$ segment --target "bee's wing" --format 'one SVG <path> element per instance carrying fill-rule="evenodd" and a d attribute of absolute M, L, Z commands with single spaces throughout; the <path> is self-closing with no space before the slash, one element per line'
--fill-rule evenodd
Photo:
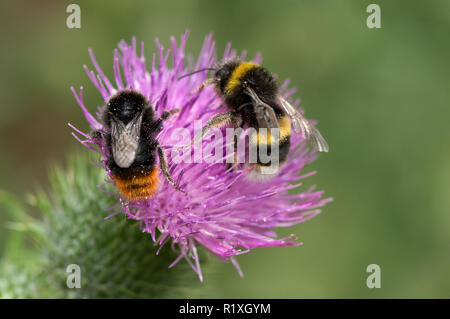
<path fill-rule="evenodd" d="M 112 150 L 114 160 L 119 167 L 123 168 L 127 168 L 131 166 L 135 159 L 139 144 L 140 131 L 142 120 L 142 112 L 125 126 L 120 120 L 112 119 L 111 124 Z"/>
<path fill-rule="evenodd" d="M 261 128 L 266 128 L 269 130 L 272 128 L 279 128 L 278 120 L 274 111 L 272 107 L 261 100 L 256 93 L 251 88 L 247 87 L 247 93 L 253 101 L 253 105 L 256 118 L 258 122 L 258 126 Z"/>
<path fill-rule="evenodd" d="M 287 101 L 283 97 L 279 96 L 279 100 L 282 107 L 286 112 L 291 120 L 292 125 L 296 133 L 300 133 L 301 131 L 303 137 L 311 142 L 315 149 L 321 152 L 328 152 L 329 148 L 328 144 L 324 138 L 318 130 L 299 112 Z"/>

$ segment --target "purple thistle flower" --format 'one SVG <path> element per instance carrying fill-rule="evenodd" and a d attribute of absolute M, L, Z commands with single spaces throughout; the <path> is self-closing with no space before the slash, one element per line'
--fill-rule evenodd
<path fill-rule="evenodd" d="M 300 245 L 293 235 L 283 238 L 277 238 L 274 228 L 291 226 L 307 220 L 320 213 L 319 208 L 332 199 L 322 199 L 323 191 L 315 191 L 314 187 L 297 194 L 290 194 L 289 190 L 300 187 L 299 180 L 311 176 L 314 172 L 298 176 L 304 167 L 315 159 L 315 152 L 308 149 L 300 134 L 292 134 L 291 147 L 287 162 L 278 176 L 264 183 L 254 183 L 245 178 L 246 171 L 230 170 L 222 163 L 202 161 L 198 163 L 174 162 L 170 155 L 174 145 L 180 141 L 173 133 L 175 128 L 186 128 L 194 136 L 193 122 L 200 119 L 204 123 L 215 114 L 227 110 L 213 89 L 207 88 L 197 94 L 197 89 L 207 76 L 206 72 L 197 73 L 177 81 L 178 76 L 203 68 L 210 67 L 217 61 L 212 35 L 207 36 L 196 62 L 190 57 L 185 58 L 184 49 L 188 35 L 186 31 L 178 46 L 175 38 L 171 37 L 171 49 L 165 50 L 156 39 L 157 54 L 153 54 L 151 69 L 147 70 L 143 42 L 138 56 L 136 52 L 136 39 L 129 45 L 122 40 L 114 53 L 114 86 L 102 71 L 91 50 L 88 51 L 96 71 L 84 67 L 89 77 L 102 96 L 105 102 L 119 90 L 132 89 L 138 91 L 148 98 L 158 116 L 165 110 L 180 108 L 180 113 L 165 124 L 157 139 L 167 152 L 170 168 L 170 172 L 176 182 L 187 194 L 177 191 L 161 177 L 158 192 L 146 201 L 126 202 L 117 194 L 110 194 L 119 198 L 118 203 L 106 211 L 114 211 L 105 219 L 122 212 L 132 219 L 140 221 L 142 230 L 150 234 L 153 241 L 162 246 L 170 241 L 173 249 L 179 251 L 179 256 L 168 268 L 173 266 L 184 257 L 202 281 L 202 274 L 196 246 L 200 244 L 224 262 L 231 261 L 242 277 L 242 272 L 234 256 L 248 252 L 252 249 L 262 247 Z M 101 154 L 99 166 L 107 171 L 109 178 L 105 184 L 112 183 L 111 174 L 106 165 L 108 151 L 104 142 L 95 142 L 90 136 L 69 124 L 74 131 L 73 135 L 84 146 Z M 72 87 L 71 89 L 92 131 L 104 128 L 100 120 L 103 106 L 99 107 L 94 117 L 85 107 L 81 87 L 79 95 Z M 221 61 L 236 58 L 237 54 L 228 43 Z M 281 85 L 283 96 L 287 99 L 294 93 L 295 89 L 288 89 L 288 80 Z M 214 143 L 205 138 L 200 148 L 203 152 Z M 261 55 L 254 57 L 256 63 L 261 63 Z M 243 52 L 239 58 L 244 59 L 247 53 Z M 297 100 L 293 104 L 296 108 L 301 101 Z M 172 57 L 171 68 L 169 61 L 170 52 Z"/>

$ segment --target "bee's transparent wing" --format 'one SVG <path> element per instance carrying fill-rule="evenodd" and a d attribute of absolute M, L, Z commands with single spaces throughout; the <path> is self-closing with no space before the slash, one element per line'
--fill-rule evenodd
<path fill-rule="evenodd" d="M 311 142 L 314 148 L 321 152 L 328 152 L 329 148 L 328 144 L 324 138 L 318 130 L 299 112 L 287 101 L 283 97 L 279 96 L 279 100 L 282 107 L 288 115 L 290 117 L 293 128 L 296 133 L 301 133 L 304 138 Z"/>
<path fill-rule="evenodd" d="M 139 144 L 140 130 L 143 117 L 141 113 L 126 125 L 119 120 L 113 118 L 111 122 L 112 151 L 114 160 L 119 167 L 123 168 L 127 168 L 131 166 L 135 159 Z"/>
<path fill-rule="evenodd" d="M 279 128 L 277 117 L 272 107 L 261 100 L 256 93 L 251 88 L 247 87 L 246 89 L 247 93 L 253 101 L 253 105 L 256 118 L 258 122 L 258 126 L 261 128 L 266 128 L 269 130 L 272 128 Z"/>

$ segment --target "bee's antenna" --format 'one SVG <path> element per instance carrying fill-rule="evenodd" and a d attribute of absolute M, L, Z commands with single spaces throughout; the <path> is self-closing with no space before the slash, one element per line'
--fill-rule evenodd
<path fill-rule="evenodd" d="M 178 80 L 179 80 L 185 77 L 201 72 L 205 71 L 216 70 L 215 68 L 202 68 L 204 69 L 200 69 L 183 75 L 179 77 L 178 76 Z"/>

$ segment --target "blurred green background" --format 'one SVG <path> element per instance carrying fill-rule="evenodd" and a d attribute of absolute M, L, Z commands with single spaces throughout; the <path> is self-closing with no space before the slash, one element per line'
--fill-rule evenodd
<path fill-rule="evenodd" d="M 250 56 L 262 51 L 265 66 L 279 74 L 280 78 L 291 77 L 309 117 L 320 121 L 319 128 L 330 143 L 330 153 L 322 155 L 308 170 L 317 170 L 318 174 L 308 179 L 305 186 L 316 184 L 335 200 L 317 217 L 293 228 L 280 230 L 280 235 L 296 233 L 304 245 L 300 247 L 266 248 L 238 257 L 246 277 L 241 280 L 231 264 L 223 264 L 211 257 L 212 270 L 205 275 L 205 288 L 213 288 L 210 297 L 249 298 L 450 298 L 450 134 L 448 120 L 450 113 L 450 41 L 450 2 L 445 0 L 423 1 L 377 1 L 381 8 L 382 29 L 368 29 L 366 7 L 375 1 L 298 1 L 169 1 L 75 1 L 81 8 L 81 29 L 67 29 L 67 1 L 3 1 L 0 5 L 0 36 L 2 40 L 0 82 L 0 187 L 24 198 L 38 186 L 48 187 L 47 168 L 53 163 L 65 164 L 65 157 L 73 151 L 86 152 L 70 135 L 67 121 L 83 129 L 88 128 L 68 87 L 84 85 L 86 103 L 92 111 L 103 101 L 81 67 L 90 63 L 87 48 L 92 47 L 106 74 L 112 76 L 112 52 L 119 40 L 135 37 L 146 42 L 146 56 L 150 59 L 156 37 L 168 47 L 170 35 L 178 37 L 188 28 L 191 32 L 186 51 L 196 55 L 206 34 L 213 31 L 217 49 L 220 54 L 229 40 L 237 50 L 248 50 Z M 368 289 L 366 267 L 371 263 L 379 264 L 382 270 L 381 289 Z M 7 217 L 3 212 L 0 216 L 0 253 L 10 233 L 6 228 Z"/>

